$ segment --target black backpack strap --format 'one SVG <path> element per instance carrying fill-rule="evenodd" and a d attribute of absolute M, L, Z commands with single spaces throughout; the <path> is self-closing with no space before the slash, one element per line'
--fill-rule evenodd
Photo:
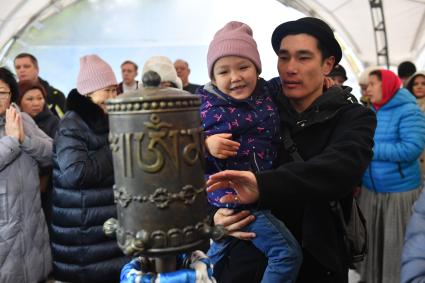
<path fill-rule="evenodd" d="M 284 126 L 283 130 L 282 137 L 285 150 L 287 150 L 289 154 L 290 154 L 294 161 L 304 161 L 304 160 L 299 153 L 296 145 L 292 139 L 288 128 Z"/>

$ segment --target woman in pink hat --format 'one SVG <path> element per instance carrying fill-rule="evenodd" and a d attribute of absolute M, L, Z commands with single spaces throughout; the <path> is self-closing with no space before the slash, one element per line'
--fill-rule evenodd
<path fill-rule="evenodd" d="M 67 98 L 67 112 L 60 122 L 54 143 L 54 168 L 53 173 L 54 179 L 52 225 L 52 246 L 54 273 L 55 279 L 67 282 L 103 282 L 119 282 L 119 276 L 121 268 L 129 259 L 124 256 L 117 245 L 116 240 L 105 235 L 102 228 L 105 221 L 110 218 L 116 216 L 112 186 L 114 182 L 112 157 L 107 138 L 109 130 L 107 113 L 105 101 L 117 95 L 117 81 L 111 68 L 106 62 L 96 55 L 90 55 L 80 58 L 80 69 L 77 81 L 77 88 L 71 91 Z"/>

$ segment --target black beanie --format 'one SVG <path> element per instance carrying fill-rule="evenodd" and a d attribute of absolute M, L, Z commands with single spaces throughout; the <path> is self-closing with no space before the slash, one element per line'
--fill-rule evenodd
<path fill-rule="evenodd" d="M 340 76 L 347 80 L 346 70 L 345 69 L 342 65 L 338 64 L 336 64 L 331 71 L 327 76 L 330 77 Z"/>
<path fill-rule="evenodd" d="M 314 37 L 319 41 L 321 45 L 328 49 L 331 55 L 335 57 L 335 65 L 340 61 L 342 57 L 342 53 L 341 48 L 335 37 L 333 32 L 329 25 L 323 21 L 317 18 L 311 17 L 305 17 L 297 20 L 283 23 L 276 28 L 273 33 L 271 41 L 274 50 L 276 54 L 279 52 L 281 41 L 285 36 L 290 35 L 294 35 L 304 33 L 310 35 Z"/>

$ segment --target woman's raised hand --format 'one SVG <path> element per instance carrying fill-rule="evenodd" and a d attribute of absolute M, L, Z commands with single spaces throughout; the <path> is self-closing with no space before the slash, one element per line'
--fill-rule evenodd
<path fill-rule="evenodd" d="M 15 137 L 20 143 L 22 143 L 24 138 L 24 133 L 22 120 L 20 112 L 19 114 L 14 107 L 10 107 L 6 110 L 6 114 L 5 133 L 6 135 Z"/>

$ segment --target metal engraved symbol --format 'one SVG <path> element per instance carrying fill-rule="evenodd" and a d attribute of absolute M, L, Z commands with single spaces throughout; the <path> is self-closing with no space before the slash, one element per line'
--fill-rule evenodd
<path fill-rule="evenodd" d="M 161 208 L 166 208 L 173 201 L 182 201 L 185 205 L 189 205 L 195 202 L 196 196 L 204 191 L 204 188 L 197 189 L 191 185 L 185 185 L 182 190 L 177 193 L 170 193 L 168 189 L 164 188 L 157 188 L 151 195 L 145 196 L 140 195 L 134 196 L 128 193 L 124 187 L 114 188 L 114 198 L 116 203 L 123 207 L 127 207 L 131 201 L 146 202 L 154 203 L 156 207 Z"/>
<path fill-rule="evenodd" d="M 160 208 L 164 208 L 168 206 L 168 205 L 171 200 L 170 193 L 168 193 L 168 190 L 164 188 L 160 188 L 156 189 L 153 195 L 149 196 L 149 201 L 153 203 L 158 207 Z"/>
<path fill-rule="evenodd" d="M 200 145 L 199 136 L 201 129 L 190 129 L 186 130 L 181 130 L 181 134 L 184 135 L 188 135 L 192 137 L 193 141 L 193 142 L 186 145 L 183 150 L 183 158 L 186 163 L 192 166 L 198 161 L 200 152 L 201 152 L 199 145 Z M 192 158 L 191 156 L 191 152 L 193 156 Z"/>
<path fill-rule="evenodd" d="M 116 203 L 118 202 L 120 206 L 125 207 L 127 206 L 132 199 L 132 197 L 131 195 L 127 193 L 126 189 L 122 187 L 116 188 L 114 185 L 114 199 Z"/>
<path fill-rule="evenodd" d="M 173 162 L 174 166 L 178 169 L 179 163 L 178 156 L 178 141 L 177 130 L 172 130 L 168 131 L 167 129 L 173 128 L 171 124 L 161 121 L 158 115 L 152 114 L 150 118 L 151 122 L 144 122 L 145 128 L 155 130 L 148 133 L 149 139 L 148 147 L 148 151 L 152 152 L 156 157 L 156 161 L 153 165 L 149 165 L 143 162 L 141 147 L 141 143 L 143 138 L 143 134 L 141 135 L 140 142 L 136 143 L 139 145 L 138 156 L 138 164 L 144 171 L 152 173 L 159 171 L 163 167 L 164 163 L 164 158 L 162 153 L 159 149 L 155 148 L 157 144 L 161 146 L 165 151 Z M 166 141 L 167 136 L 170 140 L 170 143 Z"/>
<path fill-rule="evenodd" d="M 147 271 L 166 272 L 174 263 L 175 255 L 205 247 L 209 240 L 208 233 L 213 235 L 214 228 L 208 225 L 204 173 L 205 162 L 203 156 L 204 149 L 203 136 L 199 112 L 199 108 L 201 101 L 199 97 L 173 88 L 147 87 L 107 101 L 110 131 L 109 140 L 113 158 L 115 183 L 114 190 L 114 199 L 117 209 L 118 222 L 112 220 L 105 223 L 105 231 L 109 234 L 116 234 L 118 245 L 125 254 L 133 256 L 142 255 L 151 258 L 155 258 L 156 266 L 143 269 Z"/>
<path fill-rule="evenodd" d="M 191 204 L 195 201 L 196 195 L 201 192 L 202 192 L 203 189 L 197 190 L 192 186 L 190 185 L 186 185 L 186 187 L 185 185 L 180 193 L 179 191 L 179 198 L 183 200 L 186 205 Z"/>
<path fill-rule="evenodd" d="M 121 158 L 119 159 L 125 177 L 134 178 L 134 173 L 133 162 L 135 161 L 139 168 L 148 173 L 157 173 L 165 166 L 165 154 L 177 170 L 180 170 L 180 163 L 181 155 L 183 160 L 188 166 L 193 166 L 199 161 L 202 151 L 200 137 L 201 128 L 177 129 L 173 129 L 173 124 L 162 122 L 158 115 L 152 114 L 149 122 L 144 123 L 145 127 L 149 130 L 147 133 L 143 132 L 111 134 L 109 136 L 111 150 L 118 153 Z M 184 143 L 183 149 L 179 152 L 180 143 Z M 148 139 L 145 145 L 143 142 L 146 136 Z"/>

